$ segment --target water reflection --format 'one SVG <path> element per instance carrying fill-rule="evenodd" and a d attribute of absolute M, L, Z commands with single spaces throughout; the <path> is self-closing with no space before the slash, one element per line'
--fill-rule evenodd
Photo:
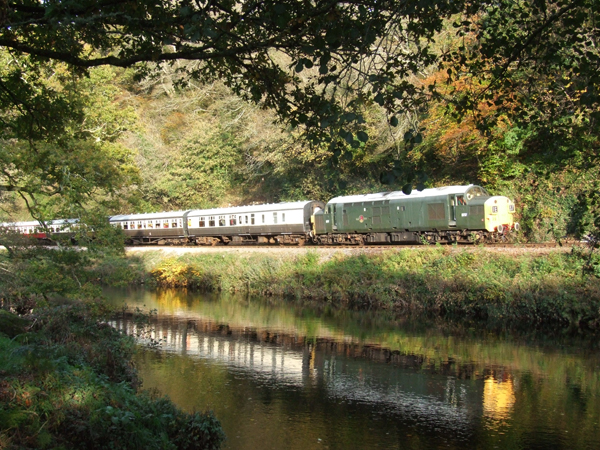
<path fill-rule="evenodd" d="M 117 293 L 114 298 L 126 296 L 127 304 L 159 310 L 153 324 L 155 339 L 163 339 L 162 352 L 143 352 L 139 361 L 145 387 L 158 388 L 187 410 L 213 408 L 228 434 L 227 448 L 259 449 L 276 448 L 483 448 L 600 448 L 598 388 L 600 384 L 598 356 L 595 352 L 547 349 L 522 345 L 495 337 L 472 339 L 416 328 L 402 328 L 373 316 L 342 313 L 342 318 L 330 313 L 313 314 L 304 308 L 260 300 L 198 297 L 180 292 L 167 291 L 158 293 L 142 292 Z M 115 320 L 114 326 L 133 333 L 135 326 L 127 316 Z"/>

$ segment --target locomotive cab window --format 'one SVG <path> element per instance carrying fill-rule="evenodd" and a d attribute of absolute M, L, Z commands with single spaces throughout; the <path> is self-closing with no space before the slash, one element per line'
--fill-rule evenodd
<path fill-rule="evenodd" d="M 478 186 L 474 186 L 470 188 L 469 188 L 466 194 L 467 199 L 470 199 L 476 197 L 488 197 L 489 193 L 483 188 Z"/>
<path fill-rule="evenodd" d="M 455 198 L 457 199 L 457 204 L 461 206 L 463 206 L 467 204 L 465 199 L 463 195 L 459 195 Z"/>
<path fill-rule="evenodd" d="M 492 213 L 494 214 L 498 213 L 498 206 L 492 206 Z"/>

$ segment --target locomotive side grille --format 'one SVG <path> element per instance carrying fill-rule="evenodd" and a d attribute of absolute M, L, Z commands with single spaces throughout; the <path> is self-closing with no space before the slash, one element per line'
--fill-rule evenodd
<path fill-rule="evenodd" d="M 482 205 L 478 205 L 474 206 L 470 206 L 469 214 L 472 216 L 482 216 L 484 213 L 484 206 Z"/>
<path fill-rule="evenodd" d="M 429 220 L 441 220 L 445 219 L 445 211 L 444 204 L 442 203 L 436 203 L 434 204 L 428 204 L 428 216 Z"/>

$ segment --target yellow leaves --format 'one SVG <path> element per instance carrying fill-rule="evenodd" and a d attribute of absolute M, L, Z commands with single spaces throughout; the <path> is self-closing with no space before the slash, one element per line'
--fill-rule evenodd
<path fill-rule="evenodd" d="M 152 270 L 151 273 L 152 278 L 161 286 L 170 287 L 189 287 L 196 284 L 202 278 L 202 274 L 199 270 L 173 258 L 165 260 L 157 267 Z"/>

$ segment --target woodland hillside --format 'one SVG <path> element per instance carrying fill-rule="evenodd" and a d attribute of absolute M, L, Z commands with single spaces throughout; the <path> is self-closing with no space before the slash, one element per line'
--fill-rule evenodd
<path fill-rule="evenodd" d="M 89 0 L 76 9 L 68 2 L 47 3 L 9 2 L 2 20 L 7 24 L 0 39 L 0 115 L 5 125 L 0 145 L 3 173 L 3 208 L 5 218 L 85 217 L 88 212 L 106 214 L 155 211 L 306 199 L 326 200 L 337 195 L 474 183 L 515 199 L 526 238 L 544 240 L 592 232 L 598 227 L 599 66 L 596 1 L 476 2 L 421 2 L 414 9 L 391 2 L 324 3 L 266 2 L 254 10 L 249 3 L 216 2 L 215 12 L 188 1 L 148 4 L 147 16 L 156 21 L 151 48 L 147 29 L 137 25 L 135 2 L 124 2 L 115 13 L 109 3 L 92 15 L 97 2 Z M 229 38 L 234 30 L 246 39 L 246 47 Z M 238 12 L 227 15 L 225 3 Z M 61 17 L 75 18 L 69 25 Z M 324 17 L 311 13 L 327 11 Z"/>

